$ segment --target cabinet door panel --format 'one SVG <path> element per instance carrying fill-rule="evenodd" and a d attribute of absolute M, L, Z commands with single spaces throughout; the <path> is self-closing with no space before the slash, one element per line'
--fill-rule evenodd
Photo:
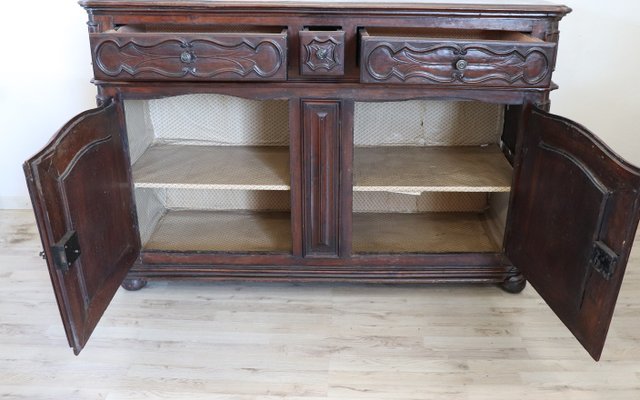
<path fill-rule="evenodd" d="M 139 253 L 140 246 L 129 174 L 129 166 L 116 105 L 110 102 L 102 107 L 82 113 L 65 125 L 43 149 L 24 164 L 24 168 L 55 294 L 70 345 L 76 354 L 80 352 Z"/>
<path fill-rule="evenodd" d="M 509 225 L 506 240 L 506 252 L 511 261 L 522 270 L 526 278 L 593 357 L 598 360 L 603 348 L 638 222 L 638 194 L 640 187 L 640 171 L 622 160 L 588 130 L 570 121 L 536 109 L 532 111 L 516 167 Z"/>

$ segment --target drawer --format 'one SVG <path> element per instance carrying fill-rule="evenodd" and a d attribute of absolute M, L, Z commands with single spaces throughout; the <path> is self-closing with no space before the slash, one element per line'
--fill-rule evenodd
<path fill-rule="evenodd" d="M 287 58 L 287 29 L 275 28 L 236 28 L 231 32 L 209 27 L 197 27 L 163 25 L 153 26 L 123 26 L 110 31 L 90 35 L 95 78 L 102 80 L 149 80 L 254 81 L 275 81 L 286 80 Z"/>
<path fill-rule="evenodd" d="M 363 83 L 400 83 L 501 87 L 546 87 L 550 85 L 555 59 L 556 44 L 542 41 L 524 33 L 503 31 L 485 31 L 434 29 L 408 29 L 370 28 L 360 30 L 361 52 L 360 76 Z"/>
<path fill-rule="evenodd" d="M 304 30 L 299 32 L 300 42 L 300 74 L 306 76 L 340 76 L 344 75 L 345 46 L 345 33 L 341 30 Z"/>

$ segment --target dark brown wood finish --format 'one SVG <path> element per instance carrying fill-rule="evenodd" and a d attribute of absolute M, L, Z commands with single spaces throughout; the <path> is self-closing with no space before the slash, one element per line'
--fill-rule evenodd
<path fill-rule="evenodd" d="M 511 203 L 511 225 L 506 240 L 506 253 L 510 260 L 520 267 L 526 277 L 555 312 L 596 360 L 600 357 L 622 280 L 640 214 L 640 170 L 627 164 L 584 127 L 534 108 L 522 144 L 520 164 L 516 170 L 516 177 Z"/>
<path fill-rule="evenodd" d="M 301 115 L 303 121 L 302 128 L 303 170 L 304 199 L 303 204 L 303 256 L 308 257 L 337 257 L 339 253 L 339 244 L 340 240 L 339 229 L 339 192 L 340 155 L 341 131 L 340 127 L 341 107 L 341 101 L 321 100 L 302 100 Z"/>
<path fill-rule="evenodd" d="M 245 25 L 258 26 L 287 26 L 289 46 L 289 80 L 303 80 L 307 78 L 300 75 L 300 40 L 298 33 L 308 27 L 340 26 L 345 35 L 345 72 L 343 80 L 359 81 L 359 71 L 357 55 L 360 27 L 389 27 L 418 28 L 425 27 L 436 28 L 502 30 L 521 32 L 531 32 L 534 37 L 556 42 L 558 38 L 548 34 L 557 31 L 557 23 L 570 9 L 564 6 L 532 2 L 528 5 L 514 5 L 504 1 L 494 5 L 425 3 L 387 4 L 355 3 L 269 2 L 179 1 L 80 1 L 90 14 L 89 28 L 92 33 L 106 32 L 122 25 L 149 24 L 172 24 L 198 26 L 214 25 L 229 26 Z"/>
<path fill-rule="evenodd" d="M 361 33 L 361 81 L 369 83 L 385 82 L 501 86 L 545 87 L 550 84 L 555 52 L 556 43 L 526 41 L 527 35 L 505 35 L 504 39 L 491 35 L 489 40 L 484 39 L 481 33 L 454 31 L 407 31 L 404 37 L 402 28 L 394 30 L 392 36 L 387 32 L 375 34 L 363 29 Z M 461 36 L 456 38 L 454 33 Z M 434 38 L 436 32 L 439 37 Z"/>
<path fill-rule="evenodd" d="M 469 282 L 502 283 L 505 290 L 516 292 L 525 287 L 519 268 L 595 358 L 599 358 L 640 212 L 637 199 L 640 186 L 639 171 L 623 162 L 587 131 L 567 121 L 530 109 L 548 106 L 558 38 L 558 22 L 571 9 L 546 3 L 480 5 L 476 4 L 415 3 L 405 4 L 279 2 L 224 2 L 212 0 L 81 0 L 87 10 L 94 66 L 101 108 L 80 115 L 59 132 L 48 147 L 24 165 L 57 299 L 70 343 L 79 353 L 120 283 L 131 291 L 143 287 L 147 279 L 177 279 L 399 283 Z M 252 99 L 284 99 L 289 101 L 292 254 L 140 251 L 121 100 L 156 98 L 194 93 L 216 93 Z M 502 138 L 504 152 L 515 170 L 510 208 L 507 219 L 505 253 L 399 254 L 352 255 L 352 205 L 354 101 L 395 101 L 426 98 L 480 101 L 508 105 Z M 54 265 L 56 244 L 70 231 L 77 232 L 81 253 L 65 273 Z"/>
<path fill-rule="evenodd" d="M 139 254 L 140 242 L 130 180 L 128 154 L 122 134 L 123 130 L 116 103 L 110 101 L 99 108 L 82 113 L 62 128 L 45 148 L 25 163 L 24 167 L 52 282 L 69 343 L 77 355 L 82 349 L 116 291 Z M 61 257 L 56 254 L 55 248 L 70 231 L 77 233 L 77 260 L 60 265 Z"/>
<path fill-rule="evenodd" d="M 240 33 L 142 32 L 130 31 L 123 27 L 116 31 L 91 34 L 90 38 L 94 63 L 95 78 L 107 80 L 114 79 L 125 80 L 285 80 L 287 61 L 287 36 L 286 31 L 278 33 Z"/>
<path fill-rule="evenodd" d="M 438 99 L 449 98 L 453 100 L 471 100 L 499 104 L 521 104 L 531 101 L 535 103 L 543 100 L 548 92 L 554 88 L 531 89 L 495 88 L 470 88 L 443 86 L 429 86 L 427 91 L 424 85 L 399 85 L 387 84 L 365 85 L 352 83 L 318 82 L 255 82 L 244 84 L 221 82 L 211 85 L 197 85 L 180 82 L 171 82 L 171 84 L 159 85 L 149 82 L 113 82 L 97 81 L 102 91 L 102 97 L 122 96 L 128 99 L 147 99 L 196 93 L 209 93 L 224 94 L 251 99 L 287 99 L 304 97 L 312 91 L 315 99 L 334 99 L 339 98 L 357 101 L 396 101 L 418 99 Z"/>
<path fill-rule="evenodd" d="M 340 30 L 336 31 L 314 31 L 304 30 L 299 32 L 300 48 L 300 71 L 301 75 L 310 76 L 340 76 L 344 75 L 345 53 L 345 32 Z"/>

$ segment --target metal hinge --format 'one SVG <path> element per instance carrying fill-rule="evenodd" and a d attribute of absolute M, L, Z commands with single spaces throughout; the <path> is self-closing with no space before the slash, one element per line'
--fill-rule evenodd
<path fill-rule="evenodd" d="M 64 272 L 68 271 L 73 262 L 78 259 L 81 253 L 79 245 L 78 238 L 76 231 L 68 231 L 59 242 L 52 246 L 52 252 L 54 260 L 54 264 L 56 267 Z"/>
<path fill-rule="evenodd" d="M 590 261 L 593 268 L 598 272 L 608 281 L 613 275 L 615 271 L 618 259 L 618 255 L 602 241 L 595 242 Z"/>

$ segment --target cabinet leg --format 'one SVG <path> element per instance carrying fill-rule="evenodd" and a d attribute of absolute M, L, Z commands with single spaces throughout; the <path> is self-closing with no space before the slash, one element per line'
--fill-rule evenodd
<path fill-rule="evenodd" d="M 136 291 L 141 289 L 146 286 L 147 282 L 147 280 L 140 278 L 136 278 L 134 279 L 125 279 L 121 286 L 126 290 L 131 291 Z"/>
<path fill-rule="evenodd" d="M 517 294 L 523 291 L 526 286 L 526 280 L 523 275 L 518 272 L 516 275 L 512 275 L 506 278 L 500 285 L 503 290 L 509 293 Z"/>

